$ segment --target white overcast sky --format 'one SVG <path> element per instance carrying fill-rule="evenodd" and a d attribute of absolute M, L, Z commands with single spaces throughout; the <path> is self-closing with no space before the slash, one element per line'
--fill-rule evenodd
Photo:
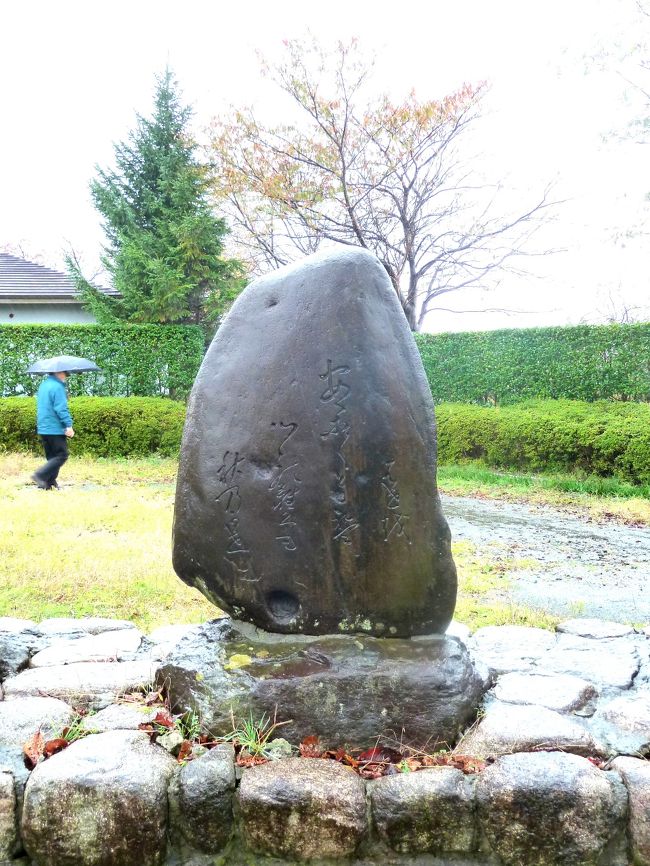
<path fill-rule="evenodd" d="M 324 42 L 357 36 L 366 48 L 377 51 L 377 86 L 398 96 L 413 87 L 421 98 L 439 97 L 463 83 L 489 80 L 491 88 L 477 142 L 482 174 L 512 187 L 512 200 L 525 204 L 549 181 L 555 181 L 555 197 L 568 200 L 540 243 L 567 251 L 533 260 L 535 279 L 508 278 L 487 296 L 454 300 L 455 309 L 495 307 L 528 311 L 520 314 L 432 314 L 426 328 L 432 331 L 559 324 L 602 319 L 611 305 L 647 306 L 649 301 L 647 240 L 637 230 L 643 222 L 650 183 L 645 145 L 618 135 L 643 105 L 624 77 L 643 82 L 636 57 L 624 60 L 625 50 L 644 42 L 650 19 L 639 14 L 634 0 L 547 0 L 543 4 L 510 0 L 406 0 L 389 4 L 335 0 L 311 5 L 301 0 L 229 3 L 203 0 L 93 0 L 2 0 L 0 7 L 0 118 L 0 248 L 17 244 L 44 263 L 61 268 L 63 247 L 72 244 L 91 271 L 97 266 L 103 235 L 87 189 L 96 165 L 110 165 L 113 142 L 125 139 L 137 113 L 150 113 L 155 75 L 169 63 L 194 111 L 196 133 L 231 104 L 239 106 L 261 102 L 273 111 L 273 93 L 261 82 L 257 50 L 272 58 L 284 38 L 304 35 L 308 29 Z M 615 242 L 615 235 L 635 229 L 633 238 Z"/>

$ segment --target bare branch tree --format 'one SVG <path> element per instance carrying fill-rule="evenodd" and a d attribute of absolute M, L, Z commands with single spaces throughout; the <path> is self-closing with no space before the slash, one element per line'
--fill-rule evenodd
<path fill-rule="evenodd" d="M 523 213 L 500 214 L 501 187 L 478 183 L 459 146 L 478 119 L 485 85 L 467 85 L 440 100 L 419 101 L 412 92 L 398 104 L 385 95 L 373 99 L 367 97 L 371 67 L 362 57 L 355 42 L 340 45 L 329 56 L 315 43 L 306 49 L 302 42 L 288 41 L 285 62 L 267 71 L 274 81 L 290 98 L 300 120 L 271 128 L 258 121 L 251 112 L 237 112 L 231 119 L 212 122 L 210 147 L 214 193 L 227 207 L 233 234 L 256 271 L 277 267 L 332 242 L 364 247 L 376 254 L 388 273 L 412 329 L 418 330 L 439 297 L 471 288 L 490 288 L 496 276 L 530 253 L 529 242 L 552 206 L 547 189 Z"/>

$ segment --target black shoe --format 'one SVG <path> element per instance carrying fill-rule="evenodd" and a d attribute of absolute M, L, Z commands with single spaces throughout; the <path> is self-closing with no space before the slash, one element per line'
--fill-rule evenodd
<path fill-rule="evenodd" d="M 59 486 L 56 480 L 54 480 L 46 489 L 50 490 L 52 489 L 59 490 Z"/>
<path fill-rule="evenodd" d="M 31 476 L 31 480 L 36 484 L 38 488 L 46 490 L 48 486 L 42 478 L 35 473 Z"/>

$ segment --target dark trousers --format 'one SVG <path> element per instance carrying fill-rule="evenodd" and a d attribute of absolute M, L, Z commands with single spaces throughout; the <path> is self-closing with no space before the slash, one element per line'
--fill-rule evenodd
<path fill-rule="evenodd" d="M 64 435 L 41 435 L 47 462 L 36 471 L 35 475 L 44 482 L 47 487 L 52 486 L 56 480 L 60 469 L 67 460 L 68 456 L 67 437 Z"/>

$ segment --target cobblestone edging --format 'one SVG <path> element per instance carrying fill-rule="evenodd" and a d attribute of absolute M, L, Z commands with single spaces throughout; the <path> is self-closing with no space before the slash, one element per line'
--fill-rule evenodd
<path fill-rule="evenodd" d="M 232 746 L 219 746 L 182 765 L 137 727 L 152 716 L 151 709 L 119 703 L 118 695 L 152 681 L 158 668 L 192 627 L 169 627 L 144 638 L 130 623 L 107 620 L 49 620 L 39 624 L 4 618 L 0 624 L 0 863 L 42 866 L 192 866 L 349 860 L 358 863 L 464 864 L 468 866 L 582 864 L 650 866 L 650 692 L 650 633 L 603 621 L 573 620 L 560 625 L 557 634 L 518 627 L 489 627 L 471 637 L 458 625 L 450 632 L 465 641 L 486 680 L 484 711 L 457 748 L 489 761 L 481 774 L 465 775 L 452 767 L 438 767 L 365 781 L 336 761 L 288 758 L 248 769 L 237 779 Z M 48 737 L 70 723 L 80 702 L 96 712 L 84 721 L 94 732 L 37 765 L 31 773 L 23 766 L 22 745 L 40 727 Z"/>

